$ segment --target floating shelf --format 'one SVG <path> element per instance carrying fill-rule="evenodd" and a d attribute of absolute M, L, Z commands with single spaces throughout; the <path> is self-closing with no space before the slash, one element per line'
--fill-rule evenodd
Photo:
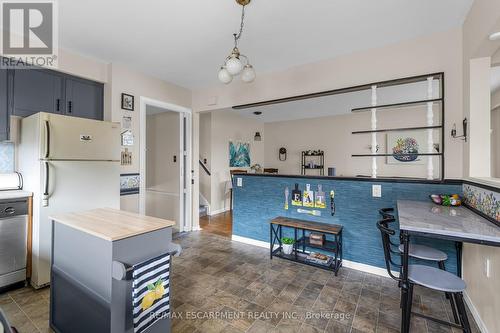
<path fill-rule="evenodd" d="M 355 131 L 351 133 L 353 134 L 364 134 L 369 133 L 386 132 L 401 131 L 414 130 L 433 129 L 439 129 L 443 127 L 442 125 L 437 125 L 435 126 L 429 126 L 413 127 L 401 128 L 385 129 L 369 130 L 359 131 Z"/>
<path fill-rule="evenodd" d="M 368 111 L 374 108 L 378 110 L 387 108 L 391 108 L 406 107 L 418 105 L 423 105 L 428 103 L 431 102 L 435 103 L 436 102 L 441 102 L 443 101 L 442 97 L 437 99 L 423 100 L 408 102 L 389 104 L 374 106 L 365 107 L 357 108 L 352 109 L 351 112 L 363 112 Z"/>
<path fill-rule="evenodd" d="M 350 156 L 355 157 L 381 157 L 402 156 L 414 155 L 421 156 L 441 156 L 444 154 L 440 153 L 407 153 L 405 154 L 354 154 Z"/>

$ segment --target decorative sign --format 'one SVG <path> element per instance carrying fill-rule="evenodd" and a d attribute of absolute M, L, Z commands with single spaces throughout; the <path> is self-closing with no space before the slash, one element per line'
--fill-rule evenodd
<path fill-rule="evenodd" d="M 124 146 L 133 146 L 134 144 L 134 138 L 133 134 L 131 130 L 125 130 L 121 135 L 121 145 Z"/>
<path fill-rule="evenodd" d="M 131 129 L 132 121 L 132 117 L 128 116 L 123 116 L 122 119 L 122 128 L 125 129 Z"/>

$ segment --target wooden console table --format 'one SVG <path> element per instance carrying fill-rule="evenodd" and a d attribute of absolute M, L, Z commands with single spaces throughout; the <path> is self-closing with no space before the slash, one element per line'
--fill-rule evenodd
<path fill-rule="evenodd" d="M 284 217 L 278 217 L 270 221 L 270 258 L 277 257 L 302 263 L 316 267 L 332 271 L 337 275 L 338 271 L 342 264 L 342 233 L 343 227 L 339 225 L 322 223 Z M 284 254 L 282 246 L 282 226 L 294 229 L 294 252 L 290 255 Z M 327 252 L 333 254 L 333 260 L 329 265 L 325 265 L 311 261 L 306 258 L 308 254 L 306 251 L 307 248 L 320 250 L 317 252 Z M 334 240 L 325 240 L 324 245 L 319 245 L 311 244 L 306 236 L 306 231 L 309 232 L 313 231 L 333 236 Z M 302 236 L 298 238 L 298 231 L 302 231 Z"/>

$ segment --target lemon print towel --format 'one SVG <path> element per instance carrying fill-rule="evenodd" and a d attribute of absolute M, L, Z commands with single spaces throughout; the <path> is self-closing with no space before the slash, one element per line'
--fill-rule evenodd
<path fill-rule="evenodd" d="M 134 332 L 139 333 L 143 332 L 159 320 L 165 318 L 170 313 L 169 300 L 169 278 L 170 254 L 165 254 L 158 257 L 154 258 L 133 266 L 133 296 L 132 294 Z"/>

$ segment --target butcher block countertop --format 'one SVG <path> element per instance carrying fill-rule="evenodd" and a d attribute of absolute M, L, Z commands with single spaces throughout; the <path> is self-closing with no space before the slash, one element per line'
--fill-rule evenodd
<path fill-rule="evenodd" d="M 176 222 L 153 217 L 140 215 L 120 210 L 108 208 L 102 208 L 76 213 L 70 213 L 52 216 L 49 218 L 54 221 L 95 236 L 110 241 L 115 241 L 165 228 L 174 226 Z"/>

